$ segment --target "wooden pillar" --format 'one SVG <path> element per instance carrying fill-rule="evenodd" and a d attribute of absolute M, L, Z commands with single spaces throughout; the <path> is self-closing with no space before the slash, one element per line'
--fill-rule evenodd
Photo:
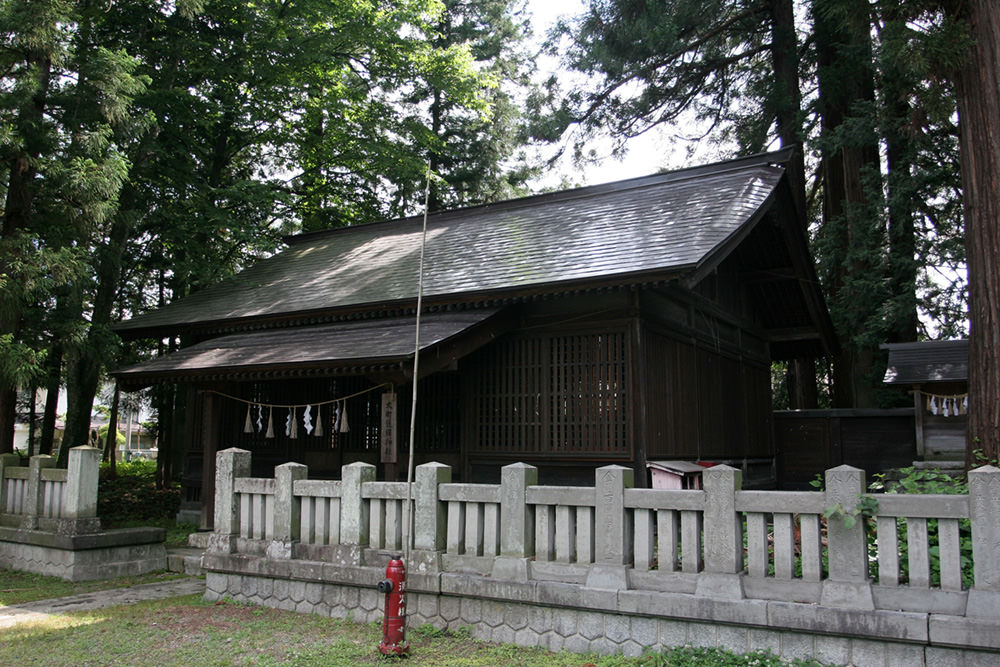
<path fill-rule="evenodd" d="M 916 456 L 918 460 L 924 460 L 926 453 L 924 434 L 925 411 L 923 395 L 920 384 L 912 392 L 914 398 L 915 420 Z"/>
<path fill-rule="evenodd" d="M 651 436 L 648 409 L 650 397 L 649 386 L 649 356 L 642 318 L 634 314 L 631 318 L 630 342 L 626 345 L 630 355 L 625 364 L 635 369 L 629 389 L 630 395 L 635 397 L 630 411 L 627 437 L 629 442 L 634 443 L 631 454 L 631 463 L 634 473 L 633 481 L 638 481 L 638 487 L 648 487 L 649 476 L 646 468 Z M 633 289 L 632 300 L 633 313 L 640 313 L 640 308 L 636 293 Z"/>
<path fill-rule="evenodd" d="M 215 460 L 219 445 L 220 423 L 220 400 L 218 396 L 210 393 L 200 394 L 202 408 L 201 413 L 200 437 L 202 453 L 201 525 L 201 529 L 210 530 L 214 528 L 215 479 Z"/>

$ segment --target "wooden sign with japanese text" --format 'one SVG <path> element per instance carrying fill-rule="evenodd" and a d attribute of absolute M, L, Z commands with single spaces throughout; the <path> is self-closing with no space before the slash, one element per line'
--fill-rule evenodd
<path fill-rule="evenodd" d="M 395 392 L 382 393 L 381 424 L 381 463 L 397 463 L 397 401 Z"/>

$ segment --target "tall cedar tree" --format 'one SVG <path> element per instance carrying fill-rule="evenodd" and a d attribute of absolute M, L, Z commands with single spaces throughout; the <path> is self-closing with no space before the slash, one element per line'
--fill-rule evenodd
<path fill-rule="evenodd" d="M 880 378 L 874 361 L 882 335 L 882 305 L 887 299 L 881 270 L 885 237 L 880 198 L 881 191 L 878 136 L 870 115 L 865 112 L 875 101 L 874 61 L 870 36 L 871 16 L 868 0 L 813 0 L 812 7 L 819 90 L 817 106 L 821 119 L 820 147 L 823 194 L 822 224 L 819 233 L 820 266 L 841 350 L 834 362 L 834 407 L 876 407 L 875 387 Z"/>
<path fill-rule="evenodd" d="M 0 96 L 0 145 L 0 186 L 4 193 L 2 239 L 0 351 L 3 360 L 0 378 L 0 451 L 12 450 L 15 385 L 30 387 L 45 373 L 45 348 L 77 338 L 81 329 L 79 312 L 62 322 L 54 322 L 53 304 L 58 300 L 65 305 L 82 298 L 80 286 L 89 279 L 85 258 L 92 248 L 91 242 L 112 220 L 119 192 L 127 174 L 127 161 L 113 139 L 116 130 L 132 123 L 130 101 L 144 88 L 142 79 L 134 75 L 136 62 L 125 53 L 93 43 L 86 3 L 40 2 L 0 4 L 0 71 L 4 79 Z M 58 370 L 48 367 L 52 377 L 58 377 Z"/>
<path fill-rule="evenodd" d="M 961 158 L 966 228 L 966 250 L 970 285 L 969 415 L 967 465 L 976 463 L 974 451 L 981 450 L 987 459 L 996 460 L 1000 455 L 1000 125 L 1000 15 L 992 0 L 967 0 L 954 9 L 958 19 L 967 25 L 972 42 L 966 61 L 959 73 L 959 106 L 961 133 Z"/>
<path fill-rule="evenodd" d="M 530 33 L 522 0 L 445 0 L 445 9 L 438 23 L 434 43 L 439 48 L 445 49 L 467 44 L 479 69 L 496 83 L 489 94 L 491 108 L 488 116 L 472 113 L 438 87 L 419 87 L 409 101 L 414 104 L 429 104 L 428 118 L 422 122 L 429 129 L 427 159 L 432 173 L 438 176 L 430 183 L 429 208 L 435 210 L 473 205 L 510 198 L 527 192 L 527 181 L 537 173 L 523 153 L 526 136 L 525 123 L 516 100 L 531 94 L 533 64 L 524 44 Z M 410 209 L 422 205 L 422 183 L 415 183 L 417 196 L 410 199 Z"/>
<path fill-rule="evenodd" d="M 590 76 L 588 82 L 574 89 L 554 116 L 556 127 L 581 126 L 583 139 L 607 131 L 620 140 L 637 137 L 657 124 L 683 128 L 693 117 L 708 126 L 708 140 L 729 140 L 745 153 L 765 149 L 777 136 L 781 142 L 805 140 L 809 153 L 818 155 L 820 195 L 808 199 L 822 203 L 816 251 L 844 355 L 836 360 L 835 401 L 840 405 L 876 405 L 881 376 L 878 343 L 915 337 L 916 314 L 914 248 L 925 262 L 919 287 L 932 296 L 937 289 L 925 277 L 954 257 L 955 141 L 941 87 L 928 68 L 907 70 L 921 85 L 903 95 L 893 90 L 889 81 L 904 64 L 921 61 L 918 30 L 903 30 L 911 17 L 893 9 L 894 0 L 879 4 L 884 13 L 873 17 L 871 5 L 861 0 L 812 0 L 808 32 L 795 55 L 804 54 L 792 69 L 788 44 L 794 44 L 794 5 L 783 0 L 714 0 L 708 4 L 684 0 L 656 4 L 635 0 L 594 0 L 589 12 L 562 29 L 574 39 L 566 57 L 571 66 Z M 814 404 L 815 397 L 801 381 L 813 367 L 809 360 L 800 360 L 792 393 L 798 405 Z M 884 147 L 898 170 L 887 184 L 880 169 L 879 153 Z M 951 318 L 941 330 L 952 331 L 957 309 L 921 306 Z M 870 37 L 873 23 L 891 37 L 874 46 Z M 798 89 L 817 89 L 799 109 Z M 915 230 L 914 215 L 921 221 L 921 234 Z"/>

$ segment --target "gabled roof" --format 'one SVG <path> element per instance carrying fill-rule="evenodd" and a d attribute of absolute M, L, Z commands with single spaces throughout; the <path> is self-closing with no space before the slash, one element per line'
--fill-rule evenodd
<path fill-rule="evenodd" d="M 889 353 L 888 366 L 883 380 L 888 384 L 919 384 L 939 382 L 968 382 L 968 340 L 928 341 L 882 345 Z"/>
<path fill-rule="evenodd" d="M 599 286 L 620 285 L 702 275 L 734 248 L 734 240 L 744 237 L 771 205 L 784 175 L 787 151 L 613 183 L 435 214 L 428 218 L 423 299 L 428 306 L 479 302 Z M 174 334 L 187 330 L 222 331 L 227 327 L 293 320 L 300 322 L 339 313 L 400 312 L 413 306 L 417 292 L 422 219 L 415 217 L 291 237 L 288 248 L 219 284 L 115 326 L 118 332 L 129 337 Z M 800 282 L 809 283 L 809 276 L 798 276 Z"/>

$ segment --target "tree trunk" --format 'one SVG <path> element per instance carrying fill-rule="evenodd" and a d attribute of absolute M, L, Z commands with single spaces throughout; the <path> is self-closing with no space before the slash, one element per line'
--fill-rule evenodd
<path fill-rule="evenodd" d="M 116 456 L 118 427 L 118 418 L 120 399 L 120 391 L 116 382 L 111 408 L 105 447 L 104 459 L 109 462 L 109 475 L 113 479 L 117 476 L 116 469 Z"/>
<path fill-rule="evenodd" d="M 75 343 L 64 355 L 66 359 L 66 373 L 65 380 L 66 386 L 67 408 L 64 427 L 59 450 L 55 453 L 58 461 L 67 461 L 68 449 L 91 442 L 91 421 L 92 403 L 84 409 L 78 407 L 79 398 L 86 393 L 79 387 L 80 379 L 78 366 L 81 361 L 81 355 L 87 354 L 87 344 Z M 71 287 L 64 300 L 67 317 L 83 318 L 83 285 L 77 284 Z"/>
<path fill-rule="evenodd" d="M 55 433 L 55 423 L 57 418 L 58 402 L 61 389 L 61 372 L 63 357 L 63 349 L 61 344 L 57 343 L 50 350 L 46 363 L 48 370 L 46 382 L 46 397 L 44 406 L 39 445 L 39 453 L 47 455 L 52 453 Z"/>
<path fill-rule="evenodd" d="M 29 458 L 39 453 L 36 448 L 37 446 L 37 392 L 38 388 L 37 383 L 33 383 L 29 389 L 30 395 L 30 401 L 28 413 L 28 437 L 26 450 Z"/>
<path fill-rule="evenodd" d="M 775 82 L 774 99 L 774 112 L 777 132 L 782 148 L 802 143 L 801 104 L 801 95 L 799 83 L 799 67 L 798 46 L 795 25 L 794 7 L 792 0 L 771 0 L 772 42 L 771 51 Z"/>
<path fill-rule="evenodd" d="M 880 262 L 876 260 L 882 241 L 876 227 L 878 218 L 871 199 L 876 195 L 866 188 L 865 175 L 879 173 L 878 140 L 874 133 L 862 130 L 863 122 L 851 116 L 858 105 L 874 102 L 874 77 L 870 33 L 870 8 L 866 0 L 813 0 L 819 84 L 819 103 L 823 140 L 821 172 L 823 179 L 823 224 L 826 288 L 841 351 L 834 361 L 834 408 L 874 407 L 876 403 L 873 370 L 875 349 L 860 338 L 868 332 L 882 305 L 866 291 L 879 283 Z M 837 137 L 837 130 L 848 121 L 857 126 L 847 138 Z"/>
<path fill-rule="evenodd" d="M 811 358 L 800 358 L 789 361 L 786 373 L 786 379 L 790 409 L 814 409 L 819 407 L 819 395 L 815 359 Z"/>
<path fill-rule="evenodd" d="M 97 268 L 97 286 L 87 338 L 70 366 L 68 382 L 68 400 L 66 428 L 59 458 L 60 464 L 65 460 L 69 448 L 84 443 L 90 427 L 90 417 L 100 380 L 101 369 L 106 360 L 108 337 L 112 335 L 109 329 L 112 320 L 113 308 L 121 277 L 121 264 L 124 248 L 131 228 L 126 215 L 118 214 L 115 218 L 107 243 L 101 251 L 101 256 Z"/>
<path fill-rule="evenodd" d="M 913 147 L 911 122 L 913 113 L 910 100 L 915 84 L 907 73 L 908 64 L 900 60 L 908 54 L 899 47 L 904 38 L 900 36 L 907 30 L 905 13 L 901 9 L 899 0 L 890 0 L 882 3 L 883 15 L 882 41 L 896 44 L 893 48 L 884 48 L 881 60 L 883 100 L 885 105 L 882 124 L 882 135 L 886 148 L 887 174 L 887 196 L 889 253 L 888 262 L 890 293 L 892 299 L 887 330 L 888 343 L 917 341 L 919 322 L 917 308 L 917 273 L 915 215 L 916 204 L 913 183 Z"/>
<path fill-rule="evenodd" d="M 974 450 L 981 450 L 986 458 L 996 460 L 1000 452 L 1000 124 L 1000 15 L 992 0 L 970 0 L 963 5 L 968 13 L 964 16 L 975 44 L 965 65 L 958 75 L 961 162 L 970 308 L 969 369 L 969 413 L 966 460 L 968 465 L 976 465 Z"/>
<path fill-rule="evenodd" d="M 775 75 L 774 112 L 777 133 L 782 147 L 802 144 L 801 95 L 799 83 L 799 67 L 798 46 L 795 28 L 794 6 L 792 0 L 771 0 L 772 41 L 771 56 Z M 786 381 L 790 409 L 808 409 L 818 407 L 818 391 L 814 358 L 800 358 L 789 361 L 787 369 Z M 803 224 L 803 232 L 807 233 L 807 218 L 805 208 L 804 156 L 800 150 L 796 155 L 796 162 L 789 171 L 789 176 Z"/>
<path fill-rule="evenodd" d="M 17 394 L 16 389 L 8 388 L 0 389 L 0 454 L 13 452 L 14 435 L 16 423 L 16 402 Z"/>
<path fill-rule="evenodd" d="M 157 461 L 156 482 L 158 488 L 168 488 L 172 477 L 172 466 L 174 418 L 174 409 L 176 390 L 176 385 L 165 385 L 158 386 L 156 394 L 158 422 L 157 427 Z"/>

